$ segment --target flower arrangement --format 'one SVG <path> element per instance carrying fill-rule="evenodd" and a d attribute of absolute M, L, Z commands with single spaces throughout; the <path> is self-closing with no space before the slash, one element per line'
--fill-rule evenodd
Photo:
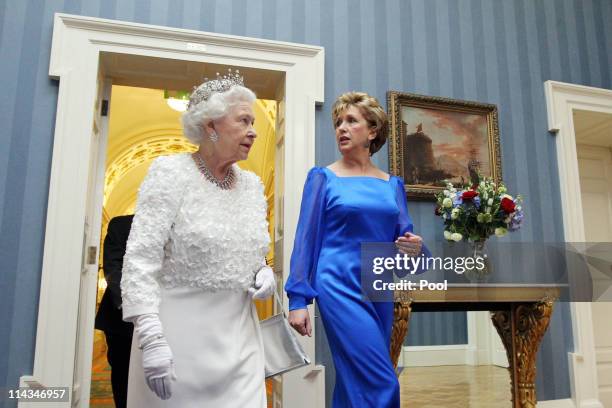
<path fill-rule="evenodd" d="M 444 236 L 447 240 L 457 242 L 463 240 L 478 242 L 484 241 L 490 236 L 494 234 L 501 237 L 512 231 L 519 229 L 523 221 L 524 215 L 521 205 L 522 197 L 518 194 L 515 199 L 507 193 L 507 189 L 503 183 L 496 184 L 491 178 L 482 178 L 478 176 L 472 180 L 472 186 L 467 185 L 460 189 L 455 188 L 452 183 L 446 182 L 446 190 L 436 195 L 437 204 L 436 209 L 436 214 L 444 219 Z"/>

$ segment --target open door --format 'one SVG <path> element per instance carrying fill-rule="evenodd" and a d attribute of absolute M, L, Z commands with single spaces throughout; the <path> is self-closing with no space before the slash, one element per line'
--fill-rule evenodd
<path fill-rule="evenodd" d="M 284 273 L 283 269 L 284 251 L 284 205 L 283 207 L 285 193 L 284 189 L 285 171 L 285 111 L 286 107 L 285 100 L 285 81 L 281 81 L 276 92 L 276 98 L 277 103 L 276 118 L 275 171 L 275 200 L 274 205 L 275 211 L 274 224 L 275 222 L 274 237 L 274 255 L 275 253 L 274 266 L 275 277 L 277 284 L 277 290 L 282 300 L 284 297 Z M 283 405 L 282 391 L 283 387 L 281 376 L 271 378 L 273 382 L 272 389 L 272 408 L 281 408 Z M 277 303 L 274 301 L 274 314 L 281 312 Z"/>
<path fill-rule="evenodd" d="M 98 76 L 94 119 L 91 131 L 91 150 L 89 155 L 92 159 L 89 164 L 88 189 L 87 194 L 86 215 L 84 221 L 83 252 L 80 274 L 79 304 L 76 340 L 76 348 L 77 352 L 75 360 L 71 403 L 71 407 L 89 407 L 94 326 L 98 271 L 104 181 L 106 148 L 108 135 L 108 117 L 111 89 L 111 82 L 100 72 Z"/>
<path fill-rule="evenodd" d="M 291 242 L 287 242 L 288 237 L 293 237 L 292 231 L 286 230 L 286 225 L 292 221 L 298 219 L 299 203 L 292 211 L 289 207 L 287 197 L 291 194 L 295 200 L 299 195 L 298 204 L 302 194 L 302 182 L 297 183 L 287 175 L 292 174 L 299 165 L 300 156 L 306 156 L 305 146 L 298 147 L 296 142 L 301 136 L 300 132 L 289 132 L 291 119 L 297 116 L 295 104 L 290 111 L 287 103 L 288 99 L 294 98 L 302 101 L 304 107 L 315 106 L 315 101 L 310 94 L 301 94 L 297 97 L 291 93 L 286 75 L 284 80 L 280 81 L 276 93 L 277 106 L 276 129 L 275 176 L 276 189 L 275 194 L 275 277 L 278 284 L 279 293 L 284 294 L 284 283 L 290 271 L 285 269 L 289 264 Z M 325 406 L 325 367 L 315 364 L 315 342 L 316 336 L 314 308 L 311 304 L 309 308 L 313 328 L 311 337 L 296 335 L 306 352 L 311 357 L 312 363 L 308 366 L 286 373 L 281 377 L 274 377 L 272 408 L 308 408 Z M 312 116 L 307 118 L 305 122 L 314 125 L 314 110 Z M 283 308 L 287 311 L 286 295 L 282 295 L 284 302 Z M 309 129 L 300 129 L 306 135 Z M 291 157 L 292 161 L 287 163 L 287 157 Z M 289 149 L 294 151 L 286 151 L 289 142 Z M 285 223 L 285 216 L 290 217 Z"/>
<path fill-rule="evenodd" d="M 606 114 L 580 111 L 574 113 L 576 128 L 577 152 L 586 242 L 602 247 L 601 252 L 595 252 L 594 248 L 590 254 L 595 257 L 612 263 L 612 255 L 608 252 L 612 237 L 612 136 L 609 132 L 612 128 L 612 114 Z M 592 267 L 591 271 L 593 278 L 594 298 L 600 300 L 592 303 L 593 335 L 599 394 L 599 399 L 604 407 L 612 407 L 612 325 L 609 318 L 612 313 L 612 289 L 609 285 L 611 272 L 598 270 Z"/>

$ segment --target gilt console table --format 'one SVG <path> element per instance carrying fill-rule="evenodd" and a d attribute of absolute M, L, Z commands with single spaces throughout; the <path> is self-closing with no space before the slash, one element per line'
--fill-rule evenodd
<path fill-rule="evenodd" d="M 535 408 L 537 403 L 535 388 L 536 368 L 536 355 L 540 342 L 548 327 L 553 308 L 554 301 L 558 299 L 563 285 L 538 285 L 492 284 L 471 285 L 465 284 L 449 284 L 447 290 L 443 291 L 420 290 L 395 292 L 394 321 L 391 342 L 391 357 L 396 367 L 408 329 L 410 316 L 412 312 L 435 311 L 490 311 L 492 321 L 505 347 L 509 364 L 513 408 Z"/>

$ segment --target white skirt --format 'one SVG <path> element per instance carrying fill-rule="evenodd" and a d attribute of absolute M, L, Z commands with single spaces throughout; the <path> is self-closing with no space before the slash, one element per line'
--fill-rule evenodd
<path fill-rule="evenodd" d="M 173 407 L 178 408 L 203 407 L 228 408 L 266 408 L 266 398 L 264 359 L 262 339 L 255 305 L 247 292 L 225 291 L 211 293 L 195 288 L 177 288 L 163 290 L 159 313 L 164 332 L 174 357 L 174 364 L 177 380 L 172 383 L 172 397 L 165 401 L 158 398 L 146 385 L 142 365 L 142 352 L 138 348 L 137 339 L 134 335 L 131 351 L 127 406 L 133 408 Z"/>

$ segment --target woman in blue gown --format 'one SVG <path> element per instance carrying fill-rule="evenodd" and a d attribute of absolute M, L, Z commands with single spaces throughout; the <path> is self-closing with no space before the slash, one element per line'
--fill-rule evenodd
<path fill-rule="evenodd" d="M 311 324 L 307 306 L 316 297 L 336 368 L 336 382 L 333 398 L 333 408 L 391 408 L 400 406 L 399 385 L 390 357 L 390 340 L 393 318 L 393 302 L 372 302 L 362 299 L 360 260 L 360 242 L 395 242 L 401 252 L 417 254 L 421 251 L 421 237 L 412 234 L 413 225 L 408 213 L 403 181 L 380 170 L 371 161 L 371 156 L 385 144 L 388 129 L 386 114 L 376 99 L 364 93 L 350 92 L 339 97 L 332 110 L 336 139 L 342 158 L 327 168 L 316 167 L 310 170 L 304 188 L 300 214 L 291 261 L 291 270 L 285 288 L 289 298 L 290 324 L 303 335 L 311 335 Z"/>

